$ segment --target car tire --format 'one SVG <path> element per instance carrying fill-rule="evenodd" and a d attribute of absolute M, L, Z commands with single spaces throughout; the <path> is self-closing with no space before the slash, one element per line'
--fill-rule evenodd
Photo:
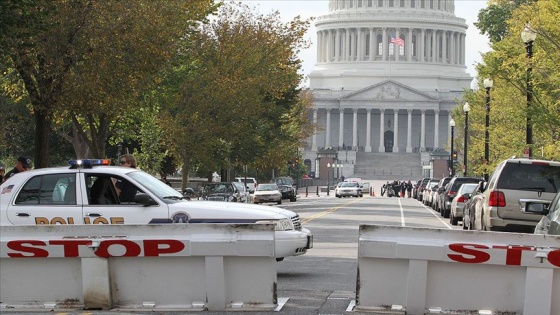
<path fill-rule="evenodd" d="M 450 214 L 450 221 L 451 225 L 457 226 L 458 224 L 458 220 L 459 222 L 458 217 L 457 219 L 454 215 Z"/>
<path fill-rule="evenodd" d="M 290 202 L 295 202 L 296 201 L 296 197 L 295 196 L 290 198 Z"/>
<path fill-rule="evenodd" d="M 282 199 L 281 199 L 276 203 L 278 204 L 282 204 Z"/>

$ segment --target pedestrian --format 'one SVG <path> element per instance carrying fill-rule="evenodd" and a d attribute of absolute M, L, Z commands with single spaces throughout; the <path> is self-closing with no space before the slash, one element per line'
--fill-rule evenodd
<path fill-rule="evenodd" d="M 23 156 L 21 156 L 17 159 L 15 167 L 7 173 L 5 175 L 3 178 L 3 182 L 4 182 L 14 175 L 18 173 L 26 171 L 31 169 L 32 167 L 31 162 L 32 164 L 31 159 L 28 158 Z"/>
<path fill-rule="evenodd" d="M 4 167 L 0 167 L 0 184 L 3 183 L 5 176 L 5 171 Z"/>
<path fill-rule="evenodd" d="M 126 180 L 121 179 L 117 179 L 115 185 L 116 191 L 119 198 L 121 202 L 134 202 L 134 197 L 137 193 L 137 189 L 136 186 Z M 125 154 L 121 156 L 120 161 L 121 166 L 133 168 L 136 168 L 136 161 L 135 157 L 131 154 Z"/>
<path fill-rule="evenodd" d="M 165 183 L 166 184 L 171 187 L 172 186 L 170 182 L 167 178 L 165 174 L 161 174 L 161 181 Z"/>
<path fill-rule="evenodd" d="M 396 180 L 394 181 L 392 186 L 393 186 L 394 193 L 396 197 L 400 197 L 400 194 L 401 188 L 400 184 L 398 180 Z"/>
<path fill-rule="evenodd" d="M 389 185 L 389 181 L 387 181 L 385 185 L 384 183 L 381 188 L 381 196 L 385 196 L 384 195 L 387 190 Z"/>
<path fill-rule="evenodd" d="M 407 197 L 410 198 L 411 198 L 412 188 L 413 190 L 413 185 L 411 181 L 412 180 L 408 180 L 408 181 L 406 185 Z"/>

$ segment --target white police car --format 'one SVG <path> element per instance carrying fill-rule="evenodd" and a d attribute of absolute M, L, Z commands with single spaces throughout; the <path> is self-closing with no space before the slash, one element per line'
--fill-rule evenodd
<path fill-rule="evenodd" d="M 110 160 L 70 160 L 71 167 L 44 168 L 18 173 L 0 186 L 0 225 L 87 224 L 150 224 L 175 223 L 274 223 L 276 227 L 276 256 L 278 261 L 285 257 L 305 254 L 313 245 L 313 237 L 310 231 L 302 227 L 299 216 L 294 212 L 279 208 L 247 204 L 204 201 L 188 201 L 178 192 L 154 177 L 140 170 L 128 167 L 110 166 Z M 131 202 L 121 202 L 117 194 L 114 183 L 118 181 L 130 185 L 136 194 Z"/>

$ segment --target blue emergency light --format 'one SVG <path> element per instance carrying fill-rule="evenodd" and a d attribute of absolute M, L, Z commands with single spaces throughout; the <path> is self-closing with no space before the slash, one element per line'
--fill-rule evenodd
<path fill-rule="evenodd" d="M 111 165 L 111 160 L 109 159 L 80 159 L 78 160 L 69 160 L 70 167 L 71 169 L 80 168 L 91 168 L 92 166 L 103 165 Z"/>

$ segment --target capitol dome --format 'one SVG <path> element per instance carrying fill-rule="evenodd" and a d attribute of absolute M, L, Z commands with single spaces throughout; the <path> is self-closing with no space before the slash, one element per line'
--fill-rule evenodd
<path fill-rule="evenodd" d="M 312 172 L 325 173 L 322 164 L 327 164 L 324 151 L 335 152 L 329 155 L 340 162 L 343 153 L 348 167 L 343 175 L 361 175 L 379 178 L 381 165 L 376 165 L 371 160 L 380 160 L 380 153 L 392 155 L 392 160 L 415 164 L 411 169 L 405 169 L 401 166 L 385 175 L 420 176 L 426 175 L 426 169 L 431 175 L 436 168 L 426 168 L 430 160 L 430 152 L 449 150 L 451 110 L 462 98 L 463 91 L 469 88 L 472 79 L 465 69 L 465 40 L 467 25 L 463 18 L 455 16 L 454 0 L 329 0 L 329 14 L 318 17 L 316 21 L 317 37 L 317 61 L 309 76 L 309 87 L 314 97 L 313 121 L 317 124 L 316 131 L 304 149 L 304 155 Z M 347 158 L 350 150 L 351 161 Z"/>

